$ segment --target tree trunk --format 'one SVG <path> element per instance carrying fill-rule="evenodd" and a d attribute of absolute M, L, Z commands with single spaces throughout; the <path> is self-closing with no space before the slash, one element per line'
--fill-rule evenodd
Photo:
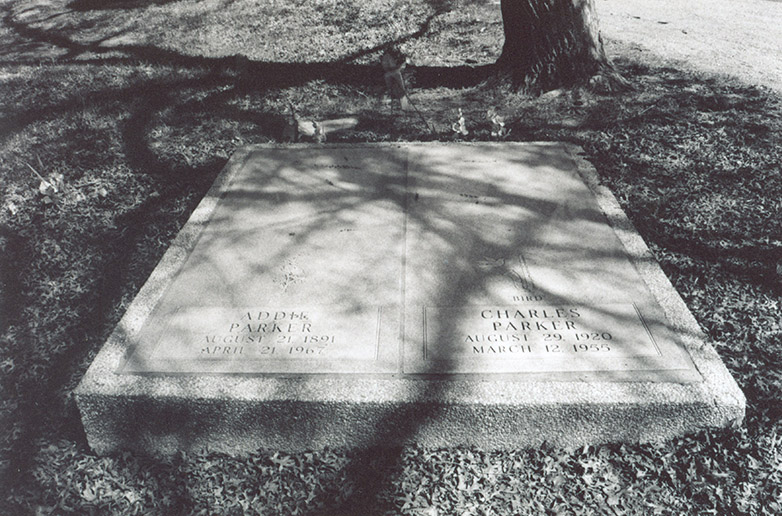
<path fill-rule="evenodd" d="M 500 0 L 504 27 L 505 42 L 498 64 L 511 72 L 514 82 L 528 90 L 538 92 L 587 82 L 592 77 L 611 69 L 603 48 L 594 8 L 594 0 Z"/>

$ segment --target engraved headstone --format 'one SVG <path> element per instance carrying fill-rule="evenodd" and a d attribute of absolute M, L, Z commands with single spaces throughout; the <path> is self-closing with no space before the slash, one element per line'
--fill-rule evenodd
<path fill-rule="evenodd" d="M 135 350 L 120 367 L 121 373 L 396 373 L 401 296 L 399 289 L 403 248 L 405 177 L 404 164 L 377 160 L 361 149 L 342 149 L 330 154 L 313 147 L 296 151 L 277 149 L 256 157 L 234 176 L 185 263 L 137 337 Z"/>
<path fill-rule="evenodd" d="M 644 441 L 742 419 L 744 397 L 609 192 L 598 185 L 593 172 L 572 147 L 556 144 L 401 144 L 397 145 L 248 147 L 235 155 L 134 302 L 76 391 L 89 441 L 97 452 L 129 447 L 159 453 L 204 447 L 234 450 L 265 446 L 293 449 L 417 442 L 436 445 L 471 444 L 493 447 L 547 442 L 570 445 L 617 440 Z"/>

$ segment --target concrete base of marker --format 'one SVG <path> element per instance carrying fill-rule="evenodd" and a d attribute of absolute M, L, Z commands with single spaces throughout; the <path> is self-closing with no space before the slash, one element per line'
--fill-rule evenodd
<path fill-rule="evenodd" d="M 296 451 L 336 447 L 357 448 L 411 444 L 438 447 L 471 444 L 485 449 L 514 448 L 548 443 L 556 446 L 571 447 L 608 442 L 643 442 L 663 440 L 708 427 L 721 427 L 741 422 L 744 410 L 741 400 L 731 399 L 716 405 L 710 397 L 686 388 L 633 384 L 631 390 L 656 389 L 658 398 L 650 402 L 648 392 L 634 395 L 612 385 L 561 383 L 555 385 L 535 383 L 489 385 L 484 382 L 438 381 L 434 383 L 375 381 L 355 383 L 354 389 L 372 389 L 375 395 L 346 401 L 341 383 L 306 385 L 306 390 L 334 391 L 332 399 L 304 399 L 297 381 L 274 385 L 277 397 L 230 396 L 234 382 L 214 381 L 214 397 L 187 394 L 167 396 L 126 393 L 78 394 L 78 401 L 90 447 L 99 455 L 126 449 L 154 455 L 168 455 L 179 451 L 213 450 L 227 452 L 249 452 L 261 448 Z M 270 382 L 256 379 L 242 382 L 241 387 L 263 392 Z M 141 380 L 137 388 L 154 387 Z"/>
<path fill-rule="evenodd" d="M 592 166 L 578 156 L 578 148 L 562 144 L 510 144 L 519 156 L 551 151 L 552 145 L 570 157 L 608 220 L 692 363 L 684 378 L 671 371 L 653 379 L 654 371 L 642 371 L 638 377 L 574 371 L 570 373 L 528 372 L 521 374 L 488 374 L 461 369 L 457 374 L 417 374 L 378 372 L 304 374 L 288 371 L 251 374 L 244 370 L 229 374 L 117 372 L 133 351 L 133 341 L 187 259 L 218 202 L 230 172 L 244 164 L 251 153 L 262 152 L 265 147 L 253 146 L 237 152 L 136 298 L 74 392 L 90 447 L 99 455 L 127 449 L 154 455 L 168 455 L 178 451 L 210 450 L 243 453 L 262 448 L 295 451 L 328 447 L 351 448 L 413 444 L 428 446 L 474 445 L 488 450 L 548 444 L 569 447 L 608 442 L 644 442 L 662 440 L 698 430 L 739 424 L 744 418 L 745 398 L 713 348 L 706 341 L 691 314 L 611 195 L 598 181 Z"/>

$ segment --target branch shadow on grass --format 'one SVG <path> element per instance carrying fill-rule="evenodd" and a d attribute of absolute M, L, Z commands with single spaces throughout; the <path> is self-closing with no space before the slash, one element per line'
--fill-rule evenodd
<path fill-rule="evenodd" d="M 431 0 L 433 12 L 422 21 L 417 29 L 408 33 L 350 53 L 329 61 L 307 62 L 276 62 L 248 59 L 240 56 L 226 57 L 208 57 L 189 55 L 174 50 L 141 44 L 103 44 L 126 33 L 131 29 L 125 28 L 88 42 L 79 41 L 79 32 L 97 26 L 101 21 L 84 20 L 84 24 L 69 28 L 63 27 L 36 27 L 35 23 L 54 17 L 67 15 L 68 11 L 55 12 L 47 18 L 23 20 L 18 16 L 26 11 L 17 12 L 10 10 L 4 16 L 4 23 L 25 39 L 47 44 L 67 50 L 68 54 L 58 59 L 63 62 L 88 65 L 98 63 L 137 63 L 141 61 L 150 64 L 242 72 L 248 82 L 254 82 L 260 87 L 286 87 L 303 84 L 315 80 L 322 80 L 332 84 L 344 84 L 383 85 L 381 66 L 360 65 L 352 63 L 363 57 L 377 53 L 387 48 L 420 38 L 430 32 L 432 20 L 448 11 L 449 1 Z M 468 87 L 476 85 L 484 81 L 497 71 L 494 65 L 476 66 L 410 66 L 406 69 L 417 78 L 416 86 L 420 88 L 447 87 Z M 130 2 L 132 7 L 125 6 L 125 2 L 92 4 L 93 0 L 78 0 L 69 5 L 74 10 L 78 7 L 83 9 L 112 8 L 122 5 L 124 9 L 151 4 L 167 3 L 167 0 Z M 99 56 L 109 53 L 108 59 L 74 59 L 84 54 Z M 128 57 L 115 57 L 119 53 Z"/>
<path fill-rule="evenodd" d="M 160 175 L 171 192 L 195 176 L 201 177 L 200 189 L 204 190 L 221 166 L 221 160 L 217 158 L 201 167 L 184 166 L 174 167 L 163 159 L 150 147 L 147 136 L 154 117 L 175 103 L 179 88 L 201 87 L 225 90 L 209 96 L 208 105 L 227 119 L 246 117 L 257 121 L 256 115 L 229 105 L 228 101 L 245 92 L 266 92 L 319 80 L 332 84 L 345 84 L 360 87 L 383 87 L 377 67 L 344 63 L 267 63 L 231 58 L 208 58 L 188 56 L 154 47 L 134 46 L 105 47 L 75 43 L 60 35 L 48 36 L 34 32 L 27 32 L 27 36 L 39 38 L 54 45 L 62 44 L 73 50 L 72 56 L 83 54 L 121 51 L 129 57 L 68 62 L 73 65 L 109 62 L 115 64 L 142 63 L 211 70 L 212 74 L 194 78 L 147 83 L 146 88 L 104 92 L 108 96 L 133 101 L 130 118 L 123 125 L 124 149 L 133 168 L 140 174 Z M 389 442 L 391 435 L 414 436 L 422 419 L 438 417 L 437 407 L 429 405 L 430 410 L 417 407 L 387 415 L 383 430 L 372 436 L 373 444 L 353 457 L 347 469 L 346 477 L 356 488 L 355 493 L 338 511 L 372 510 L 378 496 L 390 480 L 389 474 L 398 468 L 398 451 L 378 453 L 377 448 Z M 491 72 L 491 67 L 410 67 L 416 76 L 418 87 L 456 86 L 461 87 L 478 84 Z M 481 284 L 464 279 L 437 293 L 443 304 L 455 304 L 481 291 Z M 437 399 L 446 396 L 447 382 L 421 382 L 417 396 L 421 400 Z M 111 317 L 105 311 L 116 303 L 121 285 L 116 281 L 110 281 L 100 290 L 105 290 L 106 303 L 91 323 Z M 121 222 L 128 226 L 142 226 L 151 220 L 143 212 L 159 210 L 154 201 L 142 206 Z M 53 115 L 48 109 L 34 108 L 21 114 L 15 127 L 19 128 L 33 120 Z M 68 369 L 77 368 L 86 351 L 81 350 L 59 366 Z M 381 192 L 381 196 L 403 209 L 408 201 L 391 192 Z M 490 254 L 499 250 L 496 245 L 482 240 L 482 235 L 475 233 L 480 247 Z M 549 210 L 525 198 L 517 198 L 517 202 L 534 210 Z M 108 262 L 104 272 L 109 276 L 126 257 L 117 255 L 117 262 Z M 334 214 L 355 208 L 355 204 L 338 200 Z M 440 230 L 424 217 L 418 220 L 424 228 L 436 234 Z M 38 420 L 30 419 L 25 436 L 36 435 Z M 78 107 L 80 101 L 76 99 L 59 107 L 66 110 Z M 132 247 L 135 236 L 131 234 L 118 245 Z M 84 330 L 94 337 L 86 343 L 99 343 L 101 337 L 92 330 Z M 66 381 L 62 374 L 52 374 L 52 385 Z M 422 169 L 421 174 L 436 179 L 437 171 Z M 519 243 L 521 236 L 517 234 L 509 237 L 510 242 Z M 366 471 L 369 464 L 379 469 Z M 306 233 L 299 235 L 299 242 L 306 238 Z M 233 74 L 229 77 L 221 74 L 227 71 Z M 279 124 L 281 120 L 273 120 L 272 125 Z M 526 231 L 536 231 L 534 225 Z M 316 225 L 310 231 L 319 231 Z M 343 174 L 340 179 L 350 179 Z"/>
<path fill-rule="evenodd" d="M 24 105 L 8 117 L 2 131 L 4 138 L 20 132 L 31 124 L 82 111 L 89 102 L 100 105 L 118 102 L 130 106 L 130 117 L 122 122 L 123 150 L 130 165 L 137 173 L 158 178 L 160 196 L 143 203 L 117 221 L 128 230 L 110 244 L 113 249 L 135 247 L 164 204 L 176 203 L 177 191 L 205 192 L 224 162 L 220 157 L 198 166 L 176 165 L 163 159 L 149 146 L 148 133 L 154 118 L 177 101 L 181 89 L 228 88 L 224 93 L 214 93 L 210 99 L 211 105 L 220 104 L 223 116 L 235 118 L 249 117 L 256 121 L 259 115 L 225 105 L 226 101 L 246 92 L 267 92 L 315 81 L 382 89 L 382 74 L 378 67 L 341 62 L 333 63 L 264 63 L 235 58 L 208 58 L 184 55 L 176 52 L 149 46 L 118 45 L 106 47 L 102 43 L 123 33 L 117 30 L 110 36 L 88 43 L 77 41 L 69 31 L 37 29 L 20 21 L 9 11 L 3 20 L 24 39 L 64 50 L 63 64 L 75 67 L 101 65 L 118 66 L 157 65 L 200 71 L 195 78 L 153 80 L 127 88 L 107 88 L 96 93 L 69 95 L 55 105 Z M 58 393 L 83 372 L 85 357 L 105 339 L 109 322 L 117 316 L 110 312 L 118 305 L 127 288 L 123 283 L 131 265 L 126 251 L 105 259 L 97 291 L 89 292 L 98 302 L 95 310 L 78 325 L 78 335 L 71 336 L 80 344 L 69 349 L 67 353 L 49 357 L 45 386 L 36 388 Z M 9 455 L 16 483 L 28 481 L 33 465 L 35 444 L 47 417 L 38 407 L 39 399 L 21 403 L 17 413 L 24 438 L 16 440 Z M 487 69 L 469 67 L 424 69 L 415 69 L 420 76 L 420 85 L 435 87 L 440 83 L 464 85 L 478 80 Z M 72 413 L 66 425 L 69 436 L 79 442 L 78 414 Z M 268 113 L 261 115 L 274 133 L 282 122 L 280 116 Z M 91 3 L 78 3 L 74 8 L 89 8 Z M 20 64 L 11 56 L 9 63 Z"/>
<path fill-rule="evenodd" d="M 150 6 L 159 6 L 178 1 L 180 0 L 73 0 L 67 6 L 75 11 L 84 11 L 120 9 L 131 9 L 142 8 Z"/>

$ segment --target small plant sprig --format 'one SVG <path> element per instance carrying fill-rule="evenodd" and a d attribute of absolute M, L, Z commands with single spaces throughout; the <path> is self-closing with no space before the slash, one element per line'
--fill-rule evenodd
<path fill-rule="evenodd" d="M 466 122 L 461 107 L 458 110 L 458 120 L 452 125 L 452 129 L 457 137 L 462 136 L 466 136 L 469 134 L 469 130 L 466 127 Z"/>
<path fill-rule="evenodd" d="M 47 179 L 26 161 L 24 161 L 25 165 L 41 180 L 38 189 L 39 193 L 44 197 L 43 202 L 46 204 L 54 203 L 59 197 L 65 188 L 64 178 L 63 174 L 57 173 L 50 173 Z M 38 157 L 39 166 L 43 166 Z"/>
<path fill-rule="evenodd" d="M 322 124 L 317 122 L 312 122 L 314 129 L 313 140 L 317 143 L 324 143 L 326 140 L 326 133 L 324 128 Z"/>
<path fill-rule="evenodd" d="M 504 117 L 499 115 L 494 107 L 491 107 L 487 112 L 487 117 L 491 123 L 491 136 L 503 140 L 509 136 L 511 130 L 506 127 Z"/>
<path fill-rule="evenodd" d="M 282 142 L 297 142 L 305 138 L 313 141 L 316 143 L 324 143 L 327 139 L 325 126 L 320 122 L 300 118 L 293 103 L 289 99 L 288 104 L 290 113 L 283 129 L 282 138 Z"/>
<path fill-rule="evenodd" d="M 45 177 L 28 162 L 22 161 L 40 180 L 38 191 L 43 197 L 44 204 L 53 204 L 63 199 L 67 195 L 67 199 L 78 202 L 85 199 L 84 194 L 77 189 L 98 184 L 98 182 L 90 182 L 70 187 L 66 185 L 63 174 L 54 172 Z M 109 194 L 105 187 L 101 186 L 95 190 L 95 194 L 100 197 L 105 197 Z M 37 157 L 39 167 L 44 168 L 39 157 Z"/>
<path fill-rule="evenodd" d="M 423 114 L 413 102 L 407 90 L 402 72 L 408 63 L 408 59 L 397 47 L 393 46 L 386 49 L 381 58 L 381 63 L 384 73 L 384 79 L 386 87 L 392 98 L 398 100 L 403 111 L 407 111 L 410 107 L 415 111 L 432 135 L 436 135 L 435 131 Z"/>

